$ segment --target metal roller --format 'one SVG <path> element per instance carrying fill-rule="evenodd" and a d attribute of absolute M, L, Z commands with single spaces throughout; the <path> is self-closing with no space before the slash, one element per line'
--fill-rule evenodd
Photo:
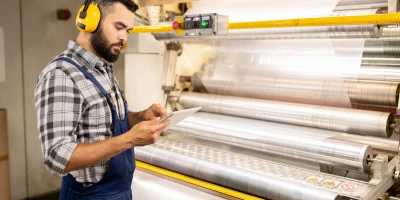
<path fill-rule="evenodd" d="M 151 146 L 135 148 L 135 155 L 138 160 L 167 169 L 200 179 L 227 187 L 231 188 L 264 198 L 270 199 L 295 200 L 307 200 L 311 199 L 332 200 L 340 199 L 339 195 L 330 191 L 322 190 L 307 185 L 284 179 L 280 177 L 276 176 L 262 174 L 208 161 L 185 155 L 173 152 L 159 148 Z"/>
<path fill-rule="evenodd" d="M 199 75 L 192 76 L 192 86 L 201 88 L 205 86 L 208 92 L 214 94 L 272 100 L 319 105 L 339 107 L 351 107 L 351 103 L 368 104 L 386 106 L 397 106 L 400 86 L 398 82 L 355 81 L 351 80 L 342 81 L 316 80 L 295 79 L 275 78 L 258 78 L 244 77 L 239 80 L 215 80 Z"/>
<path fill-rule="evenodd" d="M 366 40 L 365 43 L 363 51 L 363 56 L 368 57 L 381 57 L 385 58 L 389 57 L 396 58 L 399 56 L 400 52 L 400 41 L 394 40 L 387 40 L 375 39 L 373 40 Z"/>
<path fill-rule="evenodd" d="M 353 109 L 365 110 L 374 111 L 390 113 L 394 115 L 396 115 L 397 109 L 397 107 L 381 106 L 377 106 L 365 104 L 357 104 L 356 103 L 352 104 L 352 106 Z"/>
<path fill-rule="evenodd" d="M 348 88 L 348 92 L 350 99 L 352 103 L 367 104 L 387 106 L 397 106 L 398 102 L 399 94 L 400 87 L 398 82 L 384 82 L 362 81 L 345 81 L 344 84 Z"/>
<path fill-rule="evenodd" d="M 260 150 L 277 155 L 283 155 L 328 165 L 338 168 L 355 171 L 368 172 L 370 167 L 366 159 L 373 156 L 371 146 L 326 139 L 319 137 L 315 137 L 288 131 L 277 130 L 273 127 L 280 126 L 285 127 L 285 124 L 280 124 L 256 120 L 206 113 L 201 112 L 187 118 L 169 130 L 195 137 L 212 140 L 233 145 L 244 146 L 252 149 L 257 148 Z"/>
<path fill-rule="evenodd" d="M 382 138 L 366 136 L 361 136 L 349 134 L 340 134 L 330 137 L 330 139 L 331 139 L 356 143 L 368 145 L 372 147 L 374 151 L 384 152 L 386 154 L 390 154 L 392 155 L 397 154 L 398 150 L 399 142 L 394 140 Z"/>
<path fill-rule="evenodd" d="M 398 58 L 383 58 L 367 57 L 363 57 L 361 61 L 361 66 L 388 66 L 399 67 L 400 65 L 400 59 Z"/>
<path fill-rule="evenodd" d="M 357 79 L 360 80 L 373 80 L 377 81 L 396 82 L 400 82 L 400 67 L 387 65 L 362 65 L 359 70 L 358 72 Z"/>
<path fill-rule="evenodd" d="M 217 40 L 231 40 L 236 39 L 240 40 L 247 39 L 258 39 L 256 40 L 265 39 L 311 39 L 334 38 L 380 38 L 383 32 L 383 28 L 376 25 L 354 25 L 350 26 L 335 26 L 313 27 L 278 28 L 256 29 L 228 30 L 228 35 L 196 36 L 185 37 L 179 36 L 172 32 L 158 33 L 153 33 L 155 38 L 160 41 L 173 41 L 177 40 L 182 41 Z M 380 9 L 365 9 L 367 10 L 345 11 L 341 11 L 333 12 L 332 16 L 341 16 L 360 15 L 377 14 L 382 13 Z"/>
<path fill-rule="evenodd" d="M 389 126 L 394 123 L 394 119 L 393 115 L 389 113 L 370 111 L 330 107 L 301 104 L 246 98 L 207 94 L 183 92 L 179 100 L 180 104 L 184 107 L 188 108 L 202 106 L 202 111 L 248 118 L 265 120 L 270 121 L 318 128 L 339 131 L 361 135 L 367 135 L 387 138 L 391 137 L 393 130 Z"/>
<path fill-rule="evenodd" d="M 393 39 L 400 39 L 400 28 L 383 28 L 383 30 L 381 38 L 384 39 L 390 38 Z"/>

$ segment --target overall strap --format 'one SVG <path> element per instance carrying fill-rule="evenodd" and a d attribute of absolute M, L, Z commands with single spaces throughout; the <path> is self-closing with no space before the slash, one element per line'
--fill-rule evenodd
<path fill-rule="evenodd" d="M 125 104 L 127 104 L 127 102 L 124 95 L 124 91 L 122 90 L 117 82 L 118 81 L 114 81 L 115 85 L 116 83 L 117 88 L 120 92 L 122 97 Z"/>
<path fill-rule="evenodd" d="M 111 94 L 107 93 L 103 87 L 101 85 L 95 78 L 92 74 L 89 73 L 78 64 L 71 59 L 66 57 L 59 57 L 52 61 L 53 62 L 60 61 L 64 61 L 69 63 L 73 65 L 78 69 L 89 79 L 96 85 L 105 97 L 106 97 L 109 104 L 112 109 L 116 108 L 115 107 L 115 103 L 114 105 L 113 101 L 111 97 Z"/>

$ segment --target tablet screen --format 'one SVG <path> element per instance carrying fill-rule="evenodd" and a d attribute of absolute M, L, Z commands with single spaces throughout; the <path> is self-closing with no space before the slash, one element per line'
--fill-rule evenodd
<path fill-rule="evenodd" d="M 159 121 L 158 123 L 161 123 L 166 120 L 170 120 L 170 124 L 166 129 L 173 127 L 175 125 L 187 117 L 191 116 L 192 115 L 201 109 L 201 107 L 197 107 L 193 108 L 177 111 L 170 114 Z"/>

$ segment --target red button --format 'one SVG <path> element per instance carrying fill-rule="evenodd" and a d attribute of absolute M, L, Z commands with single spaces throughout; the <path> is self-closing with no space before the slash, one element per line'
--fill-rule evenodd
<path fill-rule="evenodd" d="M 176 30 L 180 28 L 180 23 L 176 21 L 175 20 L 172 24 L 173 29 Z"/>

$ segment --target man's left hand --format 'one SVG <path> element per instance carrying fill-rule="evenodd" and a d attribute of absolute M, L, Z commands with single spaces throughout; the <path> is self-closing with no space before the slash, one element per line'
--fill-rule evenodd
<path fill-rule="evenodd" d="M 168 114 L 165 108 L 159 104 L 152 104 L 148 109 L 144 110 L 139 113 L 142 120 L 145 121 L 151 120 L 156 117 L 160 117 L 160 119 L 161 119 L 167 116 Z"/>

